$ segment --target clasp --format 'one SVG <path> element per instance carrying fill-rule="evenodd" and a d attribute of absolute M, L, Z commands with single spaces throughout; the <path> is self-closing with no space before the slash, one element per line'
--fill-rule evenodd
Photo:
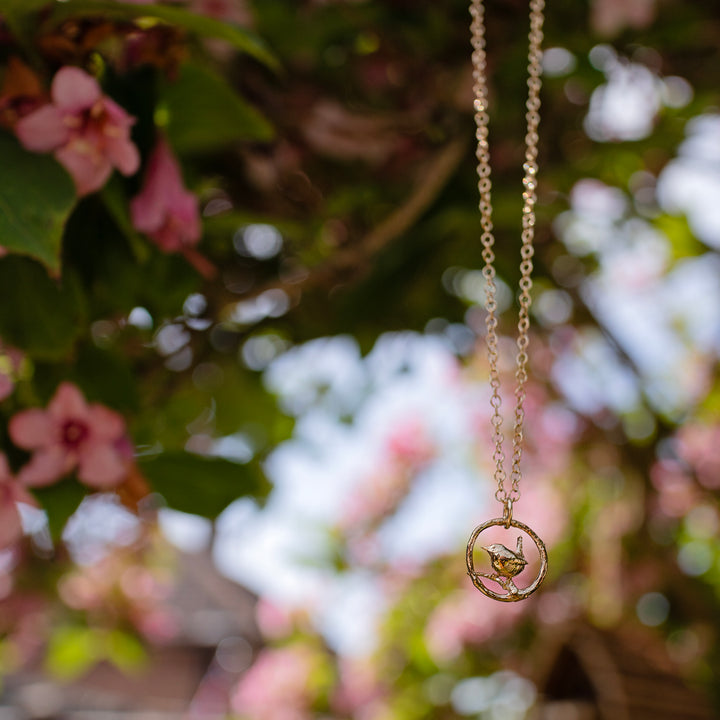
<path fill-rule="evenodd" d="M 510 528 L 513 520 L 513 508 L 514 500 L 508 497 L 503 499 L 502 503 L 504 508 L 503 513 L 503 519 L 506 530 Z"/>

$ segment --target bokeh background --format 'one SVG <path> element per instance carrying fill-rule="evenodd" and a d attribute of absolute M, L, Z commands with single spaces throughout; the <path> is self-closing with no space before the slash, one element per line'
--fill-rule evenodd
<path fill-rule="evenodd" d="M 720 414 L 720 10 L 716 4 L 661 0 L 550 0 L 547 10 L 531 363 L 522 497 L 514 512 L 548 544 L 551 570 L 541 592 L 523 604 L 496 604 L 474 590 L 465 573 L 464 545 L 474 525 L 501 512 L 493 496 L 483 280 L 474 149 L 468 8 L 463 0 L 193 0 L 155 4 L 134 0 L 0 0 L 0 339 L 0 676 L 0 719 L 420 720 L 713 718 L 718 714 Z M 487 0 L 492 154 L 505 416 L 511 415 L 520 234 L 528 7 L 521 0 Z"/>

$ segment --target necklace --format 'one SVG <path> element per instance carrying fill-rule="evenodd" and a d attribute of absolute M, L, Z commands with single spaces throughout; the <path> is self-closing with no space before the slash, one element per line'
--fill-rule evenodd
<path fill-rule="evenodd" d="M 543 542 L 529 527 L 513 518 L 513 505 L 520 499 L 521 463 L 523 448 L 524 402 L 526 394 L 531 296 L 534 242 L 539 113 L 540 101 L 544 0 L 530 0 L 530 19 L 528 69 L 527 127 L 523 186 L 522 237 L 516 370 L 515 408 L 511 468 L 508 489 L 503 444 L 497 329 L 496 279 L 491 196 L 490 163 L 488 140 L 488 100 L 485 28 L 483 0 L 471 0 L 474 96 L 478 164 L 477 169 L 484 266 L 483 273 L 486 284 L 486 340 L 489 360 L 493 435 L 496 491 L 495 498 L 503 505 L 503 516 L 486 521 L 473 530 L 468 543 L 466 557 L 468 573 L 475 587 L 488 597 L 503 602 L 513 602 L 527 598 L 540 586 L 547 572 L 547 553 Z M 517 588 L 514 579 L 527 565 L 522 545 L 522 535 L 517 536 L 515 551 L 497 542 L 483 547 L 489 556 L 491 572 L 475 570 L 474 553 L 475 545 L 483 531 L 494 527 L 512 528 L 526 534 L 536 546 L 540 559 L 540 567 L 534 580 L 526 588 Z M 503 590 L 496 590 L 484 583 L 483 579 L 492 581 Z"/>

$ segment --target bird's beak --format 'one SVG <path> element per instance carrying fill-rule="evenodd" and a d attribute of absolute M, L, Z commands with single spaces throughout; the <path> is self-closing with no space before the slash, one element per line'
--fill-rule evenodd
<path fill-rule="evenodd" d="M 491 554 L 491 552 L 489 548 L 489 546 L 481 546 L 481 548 L 487 552 L 489 554 Z"/>

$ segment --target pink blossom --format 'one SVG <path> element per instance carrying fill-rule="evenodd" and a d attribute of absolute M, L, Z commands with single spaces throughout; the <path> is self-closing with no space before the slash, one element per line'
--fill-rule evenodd
<path fill-rule="evenodd" d="M 280 606 L 268 599 L 261 597 L 257 603 L 255 611 L 257 624 L 265 638 L 277 639 L 289 636 L 292 632 L 294 627 L 292 612 L 286 608 Z"/>
<path fill-rule="evenodd" d="M 130 138 L 130 129 L 135 120 L 110 98 L 103 95 L 99 84 L 93 77 L 76 67 L 62 67 L 55 76 L 51 88 L 52 101 L 22 118 L 15 127 L 16 134 L 25 148 L 38 153 L 54 152 L 56 158 L 72 176 L 79 196 L 86 195 L 99 189 L 106 183 L 114 167 L 126 176 L 137 172 L 140 161 L 138 150 Z"/>
<path fill-rule="evenodd" d="M 238 24 L 249 24 L 250 20 L 250 14 L 243 0 L 191 0 L 190 4 L 190 8 L 193 12 L 226 22 L 230 22 Z"/>
<path fill-rule="evenodd" d="M 422 421 L 415 416 L 395 425 L 387 440 L 387 449 L 392 459 L 411 470 L 416 471 L 429 463 L 435 455 L 435 448 Z"/>
<path fill-rule="evenodd" d="M 375 527 L 385 518 L 395 511 L 407 494 L 415 475 L 396 467 L 391 466 L 380 470 L 365 478 L 362 483 L 355 488 L 346 504 L 338 525 L 345 535 L 363 534 Z M 368 552 L 372 555 L 373 544 L 355 548 L 360 551 L 358 558 Z"/>
<path fill-rule="evenodd" d="M 161 138 L 157 143 L 150 157 L 141 193 L 131 201 L 132 222 L 136 229 L 148 235 L 165 252 L 179 251 L 197 244 L 201 235 L 201 229 L 197 197 L 185 188 L 178 163 L 165 139 Z"/>
<path fill-rule="evenodd" d="M 252 667 L 244 674 L 235 690 L 231 702 L 236 713 L 244 717 L 251 717 L 255 720 L 308 720 L 313 716 L 309 710 L 313 695 L 310 685 L 310 680 L 317 667 L 317 654 L 309 647 L 300 644 L 279 648 L 266 649 L 261 652 Z"/>
<path fill-rule="evenodd" d="M 5 455 L 0 453 L 0 549 L 4 549 L 18 540 L 23 534 L 21 519 L 17 506 L 19 502 L 35 506 L 35 501 L 15 479 L 10 472 Z"/>
<path fill-rule="evenodd" d="M 379 676 L 377 665 L 368 658 L 348 658 L 343 657 L 339 658 L 340 683 L 332 698 L 333 709 L 340 714 L 361 718 L 372 717 L 374 708 L 381 702 L 385 693 L 385 688 Z"/>
<path fill-rule="evenodd" d="M 527 605 L 522 603 L 502 604 L 486 599 L 472 588 L 455 591 L 436 607 L 429 619 L 425 631 L 425 639 L 430 654 L 438 664 L 444 664 L 456 658 L 468 644 L 478 645 L 501 634 L 513 626 L 527 610 Z"/>
<path fill-rule="evenodd" d="M 120 415 L 100 404 L 88 404 L 81 392 L 73 383 L 65 382 L 60 385 L 46 410 L 35 408 L 19 412 L 10 420 L 9 433 L 14 443 L 20 447 L 34 451 L 33 459 L 19 472 L 19 481 L 28 486 L 42 486 L 51 484 L 77 467 L 79 479 L 91 487 L 108 488 L 118 485 L 128 472 L 128 460 L 121 447 L 126 433 L 125 422 Z"/>
<path fill-rule="evenodd" d="M 654 20 L 656 13 L 656 0 L 595 0 L 592 4 L 591 25 L 596 32 L 605 36 L 615 36 L 626 27 L 641 29 L 650 25 Z"/>
<path fill-rule="evenodd" d="M 661 513 L 668 517 L 682 517 L 692 509 L 698 502 L 700 498 L 699 489 L 682 464 L 672 459 L 664 459 L 657 462 L 651 467 L 650 474 L 651 481 L 657 491 L 657 506 Z"/>
<path fill-rule="evenodd" d="M 677 432 L 677 446 L 680 455 L 694 470 L 701 485 L 710 490 L 717 490 L 720 486 L 720 425 L 706 425 L 698 423 L 688 423 Z"/>

